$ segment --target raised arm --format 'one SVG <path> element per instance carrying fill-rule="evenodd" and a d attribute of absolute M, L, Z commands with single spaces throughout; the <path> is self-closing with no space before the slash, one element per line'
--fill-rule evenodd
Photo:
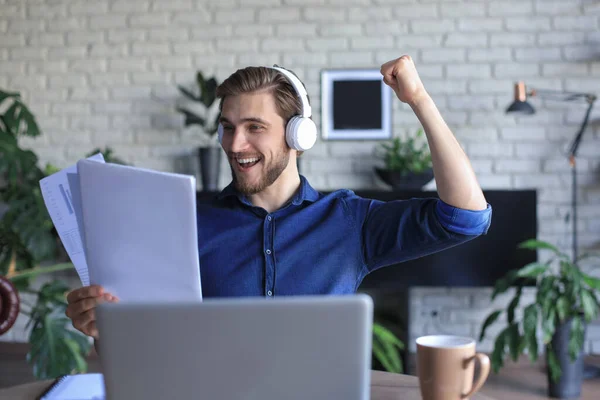
<path fill-rule="evenodd" d="M 438 194 L 441 200 L 451 206 L 467 210 L 485 210 L 488 206 L 468 158 L 453 134 L 445 122 L 431 97 L 427 92 L 418 74 L 414 63 L 410 56 L 405 55 L 397 59 L 385 63 L 381 68 L 384 82 L 393 89 L 400 100 L 410 106 L 422 125 L 426 135 L 431 153 L 435 180 Z"/>

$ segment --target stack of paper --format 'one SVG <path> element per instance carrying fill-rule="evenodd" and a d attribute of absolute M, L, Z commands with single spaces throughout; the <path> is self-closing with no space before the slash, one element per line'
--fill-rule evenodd
<path fill-rule="evenodd" d="M 79 180 L 77 166 L 73 165 L 41 180 L 40 185 L 43 198 L 48 211 L 65 249 L 69 256 L 81 280 L 83 286 L 89 286 L 89 274 L 84 245 L 85 241 L 82 226 L 82 219 L 80 199 Z M 88 158 L 91 160 L 104 163 L 105 161 L 101 153 Z"/>
<path fill-rule="evenodd" d="M 200 279 L 196 217 L 196 182 L 193 176 L 163 172 L 104 162 L 102 155 L 98 154 L 41 180 L 40 185 L 46 206 L 63 244 L 79 275 L 83 286 L 99 284 L 122 301 L 196 301 L 202 299 Z"/>

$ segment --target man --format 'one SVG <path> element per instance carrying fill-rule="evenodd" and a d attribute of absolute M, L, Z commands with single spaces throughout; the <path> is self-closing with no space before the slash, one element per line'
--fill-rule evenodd
<path fill-rule="evenodd" d="M 297 295 L 310 294 L 352 294 L 367 274 L 379 268 L 429 254 L 464 242 L 487 232 L 491 219 L 491 207 L 487 204 L 468 159 L 427 93 L 410 56 L 403 56 L 382 65 L 381 70 L 384 82 L 394 90 L 399 100 L 410 105 L 424 128 L 430 148 L 439 199 L 415 199 L 384 202 L 361 198 L 347 190 L 339 190 L 325 196 L 315 191 L 298 171 L 296 161 L 299 151 L 292 149 L 293 141 L 287 137 L 286 128 L 290 118 L 303 113 L 306 101 L 290 83 L 290 78 L 276 69 L 257 67 L 239 70 L 221 84 L 217 93 L 221 100 L 220 140 L 231 167 L 233 182 L 214 199 L 198 204 L 199 250 L 202 286 L 204 297 Z M 95 323 L 95 308 L 100 302 L 118 300 L 98 286 L 89 286 L 69 292 L 67 314 L 77 329 L 98 340 L 98 333 Z"/>

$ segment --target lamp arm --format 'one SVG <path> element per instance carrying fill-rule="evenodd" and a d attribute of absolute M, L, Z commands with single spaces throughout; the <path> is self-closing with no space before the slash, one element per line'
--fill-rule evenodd
<path fill-rule="evenodd" d="M 573 163 L 573 159 L 576 155 L 577 150 L 582 138 L 584 132 L 588 123 L 590 114 L 595 100 L 595 96 L 590 96 L 592 97 L 588 97 L 588 107 L 586 113 L 579 130 L 570 147 L 569 151 L 569 155 Z"/>
<path fill-rule="evenodd" d="M 559 95 L 572 96 L 585 97 L 593 95 L 589 93 L 577 92 L 567 91 L 557 90 L 543 89 L 531 88 L 530 91 L 540 95 Z"/>
<path fill-rule="evenodd" d="M 587 99 L 595 97 L 594 95 L 586 93 L 569 92 L 546 90 L 542 90 L 532 89 L 528 96 L 536 96 L 542 98 L 552 99 L 566 101 L 571 101 L 579 99 Z"/>

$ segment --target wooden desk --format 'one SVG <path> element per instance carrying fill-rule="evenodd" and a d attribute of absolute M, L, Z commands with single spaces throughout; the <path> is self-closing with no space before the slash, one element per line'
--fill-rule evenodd
<path fill-rule="evenodd" d="M 549 399 L 547 392 L 547 380 L 544 361 L 545 357 L 541 356 L 536 364 L 531 364 L 527 357 L 521 357 L 518 362 L 506 361 L 504 366 L 498 374 L 490 373 L 488 379 L 482 388 L 481 393 L 492 397 L 497 400 L 542 400 Z M 596 400 L 600 398 L 600 377 L 583 380 L 581 397 L 578 400 Z M 600 366 L 600 356 L 596 355 L 590 355 L 585 358 L 585 363 L 591 365 Z"/>
<path fill-rule="evenodd" d="M 422 400 L 420 392 L 418 379 L 416 376 L 408 375 L 395 374 L 379 371 L 372 371 L 371 376 L 371 400 Z M 470 400 L 496 400 L 496 399 L 480 393 L 476 393 Z"/>
<path fill-rule="evenodd" d="M 418 379 L 414 376 L 395 374 L 379 371 L 372 371 L 371 378 L 371 400 L 421 400 L 419 388 Z M 9 388 L 0 390 L 0 400 L 33 400 L 40 394 L 50 385 L 52 381 L 44 380 L 46 381 L 38 381 Z M 481 394 L 477 394 L 470 399 L 475 400 L 493 400 L 492 398 Z"/>

